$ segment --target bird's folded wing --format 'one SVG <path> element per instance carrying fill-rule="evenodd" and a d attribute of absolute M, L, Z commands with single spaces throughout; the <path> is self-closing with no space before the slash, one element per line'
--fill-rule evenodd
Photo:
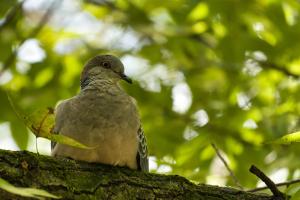
<path fill-rule="evenodd" d="M 137 135 L 138 133 L 139 144 L 138 148 L 137 161 L 138 167 L 141 171 L 148 172 L 149 172 L 149 168 L 148 153 L 146 138 L 143 131 L 142 127 L 141 126 L 139 127 Z"/>

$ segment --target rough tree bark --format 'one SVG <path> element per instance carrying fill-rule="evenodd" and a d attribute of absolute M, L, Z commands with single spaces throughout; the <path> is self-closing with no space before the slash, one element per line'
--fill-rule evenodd
<path fill-rule="evenodd" d="M 23 151 L 12 151 L 0 150 L 0 177 L 8 181 L 15 186 L 41 188 L 51 193 L 62 197 L 62 199 L 186 199 L 209 200 L 271 200 L 272 196 L 262 195 L 257 195 L 230 188 L 221 187 L 206 185 L 197 185 L 190 182 L 186 179 L 182 177 L 174 175 L 162 175 L 147 173 L 143 173 L 125 168 L 108 166 L 107 165 L 86 163 L 64 158 L 54 158 Z M 29 199 L 24 197 L 13 195 L 0 189 L 0 199 Z"/>

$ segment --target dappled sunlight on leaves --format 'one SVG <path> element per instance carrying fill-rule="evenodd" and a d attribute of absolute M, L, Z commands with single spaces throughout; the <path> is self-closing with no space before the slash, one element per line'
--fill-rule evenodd
<path fill-rule="evenodd" d="M 300 111 L 300 56 L 300 23 L 299 19 L 300 7 L 299 2 L 286 0 L 258 1 L 190 1 L 186 0 L 168 1 L 155 0 L 111 1 L 99 5 L 84 1 L 64 1 L 44 25 L 41 30 L 34 35 L 29 34 L 46 11 L 50 1 L 38 1 L 28 0 L 16 17 L 2 28 L 0 23 L 0 101 L 1 109 L 0 122 L 9 124 L 10 131 L 19 148 L 27 148 L 29 138 L 19 124 L 20 120 L 14 116 L 5 94 L 7 88 L 17 94 L 14 100 L 22 112 L 34 114 L 20 117 L 36 135 L 52 139 L 59 142 L 63 140 L 60 135 L 52 135 L 51 131 L 54 121 L 53 114 L 43 108 L 54 107 L 59 100 L 69 98 L 80 92 L 79 81 L 82 68 L 86 61 L 97 54 L 113 54 L 121 58 L 124 64 L 126 73 L 134 79 L 133 85 L 121 84 L 127 92 L 137 100 L 141 118 L 147 139 L 152 162 L 152 172 L 178 174 L 199 182 L 234 185 L 223 165 L 219 162 L 209 143 L 214 142 L 227 157 L 229 164 L 244 187 L 255 187 L 258 181 L 247 172 L 251 164 L 260 165 L 265 172 L 272 172 L 285 167 L 289 173 L 288 180 L 300 165 L 299 155 L 300 153 L 298 133 L 300 129 L 299 115 Z M 14 4 L 10 1 L 2 1 L 0 8 L 1 17 Z M 10 55 L 14 55 L 14 50 L 18 50 L 15 59 L 10 60 Z M 2 74 L 1 71 L 8 61 L 11 62 Z"/>

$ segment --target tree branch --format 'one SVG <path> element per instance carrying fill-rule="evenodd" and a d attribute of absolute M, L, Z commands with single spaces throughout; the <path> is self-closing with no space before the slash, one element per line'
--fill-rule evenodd
<path fill-rule="evenodd" d="M 278 190 L 274 182 L 268 177 L 260 170 L 256 167 L 257 166 L 252 165 L 249 170 L 252 173 L 262 180 L 267 186 L 271 191 L 276 199 L 277 200 L 284 200 L 286 199 L 285 195 Z"/>
<path fill-rule="evenodd" d="M 229 200 L 243 199 L 244 200 L 271 200 L 272 196 L 251 193 L 229 188 L 205 185 L 196 185 L 182 177 L 174 175 L 172 176 L 144 173 L 126 168 L 116 167 L 107 165 L 82 162 L 64 158 L 55 158 L 22 151 L 18 152 L 0 150 L 0 177 L 14 185 L 20 187 L 33 187 L 43 189 L 55 195 L 60 196 L 64 199 L 176 199 L 182 199 Z M 13 195 L 1 189 L 0 190 L 1 199 L 27 199 L 27 198 Z"/>

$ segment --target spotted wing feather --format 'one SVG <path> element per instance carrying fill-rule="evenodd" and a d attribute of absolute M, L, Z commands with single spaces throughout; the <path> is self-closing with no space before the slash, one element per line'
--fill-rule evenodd
<path fill-rule="evenodd" d="M 139 142 L 137 158 L 138 169 L 144 172 L 149 172 L 149 168 L 148 153 L 146 138 L 143 131 L 142 127 L 141 126 L 138 130 L 138 136 Z"/>

